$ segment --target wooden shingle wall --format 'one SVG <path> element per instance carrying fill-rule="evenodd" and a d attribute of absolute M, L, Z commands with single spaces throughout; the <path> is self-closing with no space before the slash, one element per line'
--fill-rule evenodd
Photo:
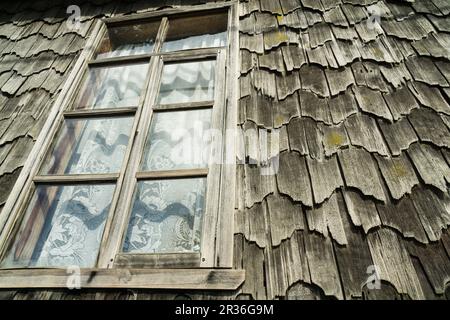
<path fill-rule="evenodd" d="M 450 276 L 449 240 L 450 206 L 448 187 L 450 180 L 449 156 L 450 138 L 450 1 L 420 0 L 413 2 L 398 1 L 304 0 L 248 0 L 240 3 L 241 78 L 240 123 L 243 129 L 279 129 L 280 172 L 273 176 L 261 176 L 259 166 L 240 165 L 242 201 L 236 219 L 236 265 L 246 268 L 247 280 L 241 292 L 257 298 L 384 298 L 439 299 L 448 297 Z M 370 290 L 371 285 L 364 285 L 372 271 L 375 265 L 382 281 L 379 290 Z M 258 162 L 263 151 L 252 148 L 255 143 L 247 143 L 246 158 Z M 265 276 L 249 276 L 262 272 Z"/>
<path fill-rule="evenodd" d="M 235 220 L 234 267 L 246 269 L 246 281 L 239 291 L 230 293 L 122 291 L 21 290 L 0 292 L 3 298 L 68 299 L 139 299 L 190 298 L 320 299 L 327 298 L 350 299 L 450 299 L 450 199 L 448 190 L 450 172 L 450 2 L 434 0 L 397 1 L 349 0 L 240 0 L 240 32 L 241 60 L 239 125 L 245 130 L 260 129 L 279 130 L 279 171 L 274 175 L 262 175 L 263 168 L 257 164 L 239 164 L 237 210 Z M 125 13 L 147 10 L 149 1 L 115 3 L 110 0 L 93 0 L 82 3 L 82 28 L 77 32 L 66 30 L 65 4 L 45 8 L 45 1 L 17 2 L 18 9 L 8 4 L 0 9 L 0 208 L 5 201 L 64 79 L 82 48 L 94 19 L 116 12 Z M 242 158 L 263 164 L 264 151 L 257 139 L 249 141 Z M 153 9 L 202 2 L 203 1 L 152 1 Z M 364 284 L 369 278 L 374 264 L 382 279 L 378 290 Z M 380 13 L 379 23 L 369 28 L 366 20 L 377 21 L 370 13 Z"/>

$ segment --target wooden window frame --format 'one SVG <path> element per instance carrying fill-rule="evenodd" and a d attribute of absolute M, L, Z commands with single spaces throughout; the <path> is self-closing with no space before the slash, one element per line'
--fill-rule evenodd
<path fill-rule="evenodd" d="M 82 275 L 87 277 L 84 287 L 108 288 L 113 287 L 135 288 L 235 290 L 245 279 L 245 270 L 233 270 L 233 221 L 235 206 L 236 165 L 235 137 L 225 134 L 227 129 L 235 130 L 237 126 L 238 80 L 239 73 L 238 4 L 233 1 L 223 3 L 116 17 L 100 20 L 95 23 L 86 47 L 82 52 L 57 99 L 39 136 L 0 215 L 0 254 L 4 254 L 11 238 L 14 227 L 24 213 L 32 195 L 35 184 L 51 184 L 59 185 L 79 183 L 112 182 L 116 184 L 109 214 L 106 222 L 95 268 L 82 269 Z M 197 177 L 207 175 L 207 199 L 203 219 L 201 253 L 151 254 L 137 254 L 121 253 L 121 247 L 131 211 L 132 201 L 137 181 L 144 179 Z M 120 116 L 134 114 L 133 133 L 130 137 L 120 173 L 87 175 L 40 175 L 39 171 L 49 149 L 65 119 L 93 117 Z M 138 172 L 153 112 L 164 112 L 199 109 L 213 108 L 212 128 L 221 129 L 222 135 L 221 160 L 226 163 L 209 165 L 208 169 L 155 172 Z M 138 62 L 148 61 L 148 71 L 138 106 L 88 110 L 72 110 L 72 105 L 89 72 L 89 67 L 96 67 Z M 216 58 L 216 68 L 226 72 L 216 72 L 214 101 L 166 105 L 155 105 L 163 64 L 168 62 L 209 59 Z M 228 11 L 227 46 L 223 47 L 187 50 L 171 52 L 158 52 L 161 48 L 168 30 L 169 18 L 181 15 L 197 15 L 218 11 Z M 136 23 L 159 19 L 160 25 L 152 53 L 134 56 L 94 59 L 95 51 L 110 26 Z M 65 269 L 61 268 L 0 269 L 0 288 L 65 287 L 62 279 Z M 123 272 L 131 276 L 135 275 L 135 279 L 123 281 Z"/>

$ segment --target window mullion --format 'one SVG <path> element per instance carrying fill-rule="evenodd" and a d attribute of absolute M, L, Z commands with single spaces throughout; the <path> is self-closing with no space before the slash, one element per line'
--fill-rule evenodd
<path fill-rule="evenodd" d="M 152 109 L 148 107 L 145 108 L 141 106 L 140 115 L 139 119 L 136 119 L 137 124 L 136 135 L 131 147 L 132 149 L 130 153 L 121 185 L 121 189 L 110 228 L 105 233 L 104 240 L 105 244 L 101 249 L 98 265 L 101 268 L 112 268 L 116 254 L 119 253 L 123 235 L 126 230 L 134 188 L 136 181 L 135 177 L 143 151 L 145 144 L 145 140 L 149 125 L 152 113 Z M 162 62 L 159 56 L 153 56 L 150 61 L 149 80 L 147 84 L 144 96 L 143 105 L 148 106 L 153 104 L 156 98 L 158 86 L 154 85 L 160 82 L 160 76 L 162 69 Z M 155 44 L 156 49 L 158 44 Z"/>
<path fill-rule="evenodd" d="M 143 179 L 149 180 L 152 179 L 163 179 L 184 178 L 207 177 L 209 169 L 207 168 L 205 169 L 194 169 L 178 170 L 156 171 L 137 172 L 136 177 L 138 180 Z"/>
<path fill-rule="evenodd" d="M 150 104 L 154 95 L 153 83 L 159 82 L 160 65 L 158 56 L 150 56 L 149 70 L 147 74 L 146 83 L 139 104 L 138 110 L 135 115 L 135 122 L 133 127 L 132 134 L 125 159 L 124 160 L 120 176 L 118 180 L 109 218 L 106 225 L 99 254 L 98 263 L 98 268 L 112 268 L 115 256 L 120 250 L 120 246 L 126 223 L 129 213 L 126 203 L 130 203 L 135 183 L 135 174 L 140 157 L 139 155 L 142 151 L 136 154 L 136 149 L 141 150 L 140 145 L 143 145 L 141 132 L 145 131 L 146 118 L 151 117 L 151 109 L 143 107 Z M 168 19 L 164 17 L 161 21 L 153 50 L 154 53 L 158 53 L 167 32 L 168 24 Z"/>

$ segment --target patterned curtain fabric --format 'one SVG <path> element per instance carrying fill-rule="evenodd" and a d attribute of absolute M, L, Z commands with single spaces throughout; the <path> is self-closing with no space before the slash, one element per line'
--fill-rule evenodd
<path fill-rule="evenodd" d="M 182 179 L 148 181 L 138 183 L 131 217 L 124 244 L 123 251 L 129 253 L 167 253 L 190 252 L 198 252 L 200 248 L 202 216 L 205 202 L 206 178 Z"/>
<path fill-rule="evenodd" d="M 108 67 L 95 67 L 90 69 L 87 81 L 81 91 L 82 93 L 77 100 L 75 104 L 75 109 L 95 109 L 121 107 L 137 107 L 145 81 L 148 69 L 145 63 L 122 66 Z"/>
<path fill-rule="evenodd" d="M 181 39 L 177 39 L 173 40 L 169 39 L 163 44 L 162 51 L 164 52 L 193 49 L 199 48 L 218 47 L 225 46 L 227 41 L 227 32 L 223 32 L 215 34 L 207 34 L 192 36 Z"/>
<path fill-rule="evenodd" d="M 146 171 L 165 170 L 203 168 L 208 167 L 209 146 L 210 138 L 207 134 L 207 130 L 210 129 L 210 123 L 212 112 L 208 108 L 207 110 L 185 111 L 158 113 L 154 114 L 151 127 L 148 138 L 142 165 L 142 170 Z"/>
<path fill-rule="evenodd" d="M 204 61 L 200 62 L 195 62 L 171 64 L 164 65 L 164 68 L 161 83 L 159 98 L 159 104 L 168 104 L 207 101 L 214 99 L 215 61 Z"/>
<path fill-rule="evenodd" d="M 145 42 L 136 43 L 132 44 L 123 44 L 116 47 L 112 50 L 108 52 L 104 52 L 97 54 L 97 59 L 110 58 L 114 57 L 129 56 L 142 54 L 151 53 L 153 49 L 154 45 L 154 40 L 149 40 Z"/>
<path fill-rule="evenodd" d="M 68 266 L 91 267 L 95 266 L 99 248 L 115 185 L 87 185 L 65 186 L 47 186 L 43 185 L 37 187 L 35 193 L 25 216 L 25 220 L 7 257 L 2 263 L 2 267 L 61 267 Z"/>
<path fill-rule="evenodd" d="M 42 171 L 45 174 L 89 174 L 112 173 L 119 172 L 128 143 L 129 137 L 133 123 L 133 117 L 115 117 L 111 118 L 105 118 L 85 120 L 66 120 L 59 134 L 55 145 L 44 164 Z"/>

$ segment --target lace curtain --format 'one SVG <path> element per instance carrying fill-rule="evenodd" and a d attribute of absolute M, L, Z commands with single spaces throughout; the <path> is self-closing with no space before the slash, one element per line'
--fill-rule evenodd
<path fill-rule="evenodd" d="M 196 252 L 200 250 L 202 216 L 205 202 L 206 178 L 184 179 L 138 182 L 135 199 L 123 249 L 124 252 L 133 253 L 163 253 Z"/>
<path fill-rule="evenodd" d="M 212 114 L 211 110 L 197 110 L 195 111 L 182 111 L 162 113 L 155 113 L 153 117 L 142 165 L 142 170 L 146 171 L 184 169 L 201 168 L 205 168 L 208 166 L 209 146 L 209 138 L 207 131 L 210 127 L 211 116 Z"/>
<path fill-rule="evenodd" d="M 214 99 L 215 61 L 203 61 L 201 62 L 192 62 L 186 63 L 168 64 L 164 66 L 159 96 L 159 104 L 165 104 L 182 103 L 202 101 L 209 101 Z"/>
<path fill-rule="evenodd" d="M 79 98 L 75 104 L 76 108 L 87 109 L 94 109 L 137 106 L 139 101 L 143 86 L 145 82 L 147 71 L 147 64 L 133 64 L 133 65 L 97 68 L 91 68 L 86 84 L 82 90 L 83 94 Z"/>
<path fill-rule="evenodd" d="M 26 214 L 26 218 L 9 254 L 3 262 L 1 267 L 62 267 L 66 266 L 95 267 L 98 252 L 115 185 L 77 185 L 75 186 L 38 186 Z"/>
<path fill-rule="evenodd" d="M 89 174 L 112 173 L 119 172 L 128 143 L 129 137 L 133 123 L 133 117 L 114 117 L 110 118 L 105 118 L 85 120 L 66 120 L 59 134 L 55 145 L 43 167 L 43 173 L 48 174 Z"/>
<path fill-rule="evenodd" d="M 162 51 L 164 52 L 193 49 L 199 48 L 218 47 L 225 46 L 227 41 L 227 32 L 221 32 L 214 34 L 206 34 L 187 37 L 186 38 L 173 40 L 169 39 L 163 44 Z"/>

